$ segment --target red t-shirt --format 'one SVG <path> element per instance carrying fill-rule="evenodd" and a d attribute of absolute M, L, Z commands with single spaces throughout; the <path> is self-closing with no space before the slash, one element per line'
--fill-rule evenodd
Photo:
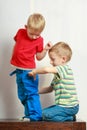
<path fill-rule="evenodd" d="M 25 29 L 19 29 L 15 37 L 14 38 L 15 42 L 16 41 L 14 48 L 13 53 L 11 60 L 11 64 L 17 67 L 19 67 L 29 69 L 29 68 L 31 69 L 36 67 L 35 60 L 35 55 L 37 52 L 41 52 L 43 49 L 43 38 L 40 36 L 39 38 L 32 40 L 27 36 L 27 30 Z"/>

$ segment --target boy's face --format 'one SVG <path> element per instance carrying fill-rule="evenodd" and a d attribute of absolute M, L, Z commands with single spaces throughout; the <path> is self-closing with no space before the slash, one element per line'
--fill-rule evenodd
<path fill-rule="evenodd" d="M 51 65 L 56 66 L 65 64 L 66 60 L 65 57 L 61 56 L 60 56 L 54 52 L 50 52 L 49 54 L 50 62 Z"/>
<path fill-rule="evenodd" d="M 26 26 L 27 32 L 28 37 L 31 39 L 36 39 L 40 37 L 40 34 L 41 32 L 30 29 Z"/>

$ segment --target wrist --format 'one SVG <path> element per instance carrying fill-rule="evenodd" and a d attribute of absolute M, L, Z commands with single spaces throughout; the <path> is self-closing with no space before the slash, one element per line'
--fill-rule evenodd
<path fill-rule="evenodd" d="M 33 75 L 36 75 L 36 70 L 34 70 L 32 71 Z"/>
<path fill-rule="evenodd" d="M 44 47 L 44 51 L 47 52 L 49 50 L 45 48 Z"/>

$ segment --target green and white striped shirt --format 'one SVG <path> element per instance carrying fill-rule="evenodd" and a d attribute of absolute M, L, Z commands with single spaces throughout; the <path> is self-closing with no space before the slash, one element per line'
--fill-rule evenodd
<path fill-rule="evenodd" d="M 72 107 L 77 105 L 78 103 L 78 101 L 76 89 L 74 81 L 72 69 L 67 65 L 63 65 L 65 66 L 57 66 L 56 68 L 58 72 L 59 73 L 55 74 L 53 79 L 51 83 L 51 85 L 53 88 L 55 92 L 55 101 L 56 105 L 60 105 L 66 107 Z"/>

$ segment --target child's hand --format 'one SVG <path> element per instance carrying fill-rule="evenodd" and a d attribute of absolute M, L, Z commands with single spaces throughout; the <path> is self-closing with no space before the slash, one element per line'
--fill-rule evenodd
<path fill-rule="evenodd" d="M 52 43 L 50 42 L 48 42 L 45 47 L 46 51 L 47 50 L 51 49 L 52 45 Z"/>
<path fill-rule="evenodd" d="M 29 76 L 33 76 L 35 81 L 36 77 L 36 74 L 32 71 L 28 73 Z"/>

